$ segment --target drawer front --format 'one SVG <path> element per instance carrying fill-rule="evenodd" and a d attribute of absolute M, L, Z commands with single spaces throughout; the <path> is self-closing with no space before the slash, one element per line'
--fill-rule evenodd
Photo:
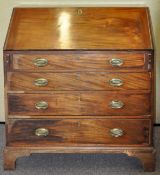
<path fill-rule="evenodd" d="M 64 92 L 54 92 L 51 94 L 8 94 L 9 102 L 9 114 L 12 115 L 117 115 L 115 116 L 124 115 L 146 115 L 150 114 L 150 94 L 146 93 L 143 94 L 139 93 L 130 93 L 120 92 L 122 93 L 116 92 L 104 92 L 106 91 L 100 92 L 87 91 L 77 92 L 68 91 Z"/>
<path fill-rule="evenodd" d="M 113 53 L 113 54 L 106 52 L 85 52 L 81 53 L 81 52 L 77 53 L 59 52 L 53 52 L 55 53 L 49 55 L 41 54 L 25 54 L 27 55 L 19 54 L 14 54 L 13 57 L 13 69 L 18 70 L 23 70 L 34 71 L 41 70 L 39 71 L 48 70 L 55 72 L 60 71 L 75 71 L 94 70 L 98 70 L 115 69 L 113 70 L 119 69 L 136 68 L 141 69 L 145 67 L 145 54 L 143 53 Z"/>
<path fill-rule="evenodd" d="M 90 145 L 109 145 L 116 146 L 120 145 L 120 146 L 124 145 L 137 146 L 135 145 L 142 146 L 146 146 L 150 144 L 150 135 L 149 137 L 150 129 L 150 120 L 146 120 L 142 119 L 143 120 L 127 119 L 65 119 L 43 120 L 34 120 L 28 119 L 30 120 L 14 120 L 9 122 L 8 129 L 8 139 L 7 146 L 41 146 L 39 147 L 47 146 L 76 146 L 85 145 L 83 146 Z"/>
<path fill-rule="evenodd" d="M 34 90 L 39 91 L 44 90 L 42 91 L 53 90 L 149 90 L 151 87 L 150 82 L 150 78 L 151 80 L 149 73 L 117 73 L 91 72 L 87 72 L 85 73 L 8 73 L 8 89 L 10 90 L 17 91 L 15 90 L 24 91 L 30 91 Z"/>

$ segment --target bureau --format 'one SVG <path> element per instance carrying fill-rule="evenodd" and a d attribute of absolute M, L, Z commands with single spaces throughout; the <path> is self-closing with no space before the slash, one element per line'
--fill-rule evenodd
<path fill-rule="evenodd" d="M 6 133 L 6 146 L 4 150 L 4 168 L 7 170 L 14 170 L 17 158 L 37 153 L 123 153 L 140 159 L 143 165 L 145 171 L 154 171 L 155 167 L 155 150 L 153 144 L 154 100 L 154 58 L 149 11 L 148 8 L 131 8 L 127 7 L 107 8 L 78 8 L 14 8 L 11 19 L 4 47 L 5 89 Z"/>

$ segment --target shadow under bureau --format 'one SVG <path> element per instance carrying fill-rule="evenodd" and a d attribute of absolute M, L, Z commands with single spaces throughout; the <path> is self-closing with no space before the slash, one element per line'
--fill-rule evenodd
<path fill-rule="evenodd" d="M 138 158 L 142 161 L 145 171 L 154 171 L 155 167 L 155 151 L 153 144 L 154 102 L 154 60 L 152 38 L 150 26 L 149 8 L 86 8 L 14 8 L 4 47 L 5 91 L 6 127 L 6 146 L 4 152 L 4 168 L 7 170 L 15 168 L 15 163 L 17 158 L 35 153 L 123 153 Z"/>

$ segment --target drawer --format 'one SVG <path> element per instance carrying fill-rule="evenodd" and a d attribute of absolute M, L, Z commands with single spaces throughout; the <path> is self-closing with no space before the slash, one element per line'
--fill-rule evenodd
<path fill-rule="evenodd" d="M 82 73 L 84 72 L 74 73 L 25 73 L 11 72 L 9 73 L 8 74 L 8 89 L 14 91 L 33 91 L 31 90 L 39 91 L 44 90 L 42 91 L 61 90 L 148 90 L 151 88 L 150 79 L 151 81 L 150 74 L 148 73 L 116 73 L 94 72 L 88 72 Z"/>
<path fill-rule="evenodd" d="M 141 69 L 145 68 L 146 62 L 145 56 L 147 56 L 143 53 L 120 53 L 122 52 L 114 53 L 110 53 L 102 51 L 103 52 L 79 52 L 75 53 L 71 52 L 65 52 L 61 51 L 63 52 L 53 52 L 53 54 L 14 54 L 13 57 L 13 69 L 16 70 L 37 71 L 49 70 L 53 72 L 62 71 L 77 71 L 92 70 L 96 71 L 103 69 L 103 70 L 112 69 L 116 70 L 117 69 L 121 69 L 134 68 Z"/>
<path fill-rule="evenodd" d="M 23 147 L 32 146 L 38 146 L 42 147 L 51 146 L 85 146 L 94 145 L 98 146 L 102 145 L 117 146 L 146 146 L 150 144 L 150 120 L 144 119 L 139 120 L 133 119 L 65 119 L 43 120 L 34 120 L 28 119 L 30 120 L 13 120 L 9 122 L 8 129 L 8 137 L 7 146 L 25 146 Z"/>
<path fill-rule="evenodd" d="M 68 115 L 113 115 L 117 116 L 122 115 L 132 115 L 130 116 L 139 115 L 146 115 L 150 114 L 150 93 L 129 93 L 123 92 L 119 93 L 118 91 L 114 92 L 108 91 L 77 91 L 73 91 L 57 92 L 59 91 L 48 94 L 8 94 L 8 106 L 10 115 Z"/>

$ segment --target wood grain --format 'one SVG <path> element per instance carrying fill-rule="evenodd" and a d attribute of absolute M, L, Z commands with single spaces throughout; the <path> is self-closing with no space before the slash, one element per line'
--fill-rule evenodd
<path fill-rule="evenodd" d="M 155 150 L 152 152 L 144 152 L 146 153 L 141 152 L 137 153 L 138 152 L 131 153 L 131 156 L 138 158 L 142 163 L 143 167 L 145 172 L 154 172 L 156 167 L 156 152 Z"/>
<path fill-rule="evenodd" d="M 16 159 L 20 158 L 24 156 L 29 156 L 30 154 L 37 153 L 49 153 L 47 154 L 56 153 L 95 153 L 120 154 L 126 154 L 131 157 L 136 157 L 140 159 L 143 165 L 144 169 L 144 171 L 146 171 L 150 172 L 155 171 L 155 149 L 152 147 L 111 147 L 103 146 L 95 147 L 81 146 L 77 146 L 71 147 L 73 146 L 67 147 L 63 146 L 51 147 L 17 147 L 10 147 L 6 146 L 4 152 L 4 169 L 7 170 L 14 170 L 16 167 Z"/>
<path fill-rule="evenodd" d="M 147 59 L 147 53 L 143 52 L 139 53 L 135 52 L 136 53 L 130 52 L 118 52 L 96 51 L 80 51 L 76 52 L 66 51 L 59 51 L 55 52 L 47 52 L 50 54 L 46 54 L 46 52 L 41 52 L 41 54 L 36 54 L 36 52 L 32 53 L 28 52 L 25 53 L 27 54 L 13 54 L 13 69 L 15 70 L 30 71 L 49 71 L 49 70 L 53 72 L 61 71 L 90 71 L 88 70 L 95 71 L 102 71 L 100 70 L 107 71 L 108 69 L 111 71 L 119 70 L 124 69 L 136 69 L 141 70 L 146 69 Z M 47 65 L 43 67 L 39 67 L 35 66 L 33 62 L 37 58 L 44 58 L 48 61 Z M 119 58 L 123 60 L 124 64 L 119 67 L 114 67 L 110 64 L 110 60 L 114 58 Z"/>
<path fill-rule="evenodd" d="M 89 91 L 83 92 L 77 91 L 67 92 L 55 92 L 48 94 L 8 94 L 8 100 L 9 114 L 12 115 L 106 115 L 118 115 L 116 116 L 123 115 L 145 115 L 150 114 L 150 94 L 146 93 L 126 93 L 124 92 L 120 93 L 119 91 L 113 92 L 106 91 L 104 92 Z M 119 100 L 123 102 L 125 106 L 120 109 L 112 109 L 109 104 L 113 100 Z M 48 108 L 44 110 L 39 110 L 35 108 L 35 104 L 40 101 L 44 101 L 48 103 Z"/>
<path fill-rule="evenodd" d="M 4 169 L 9 170 L 15 169 L 16 159 L 23 156 L 28 156 L 33 153 L 122 153 L 139 158 L 142 162 L 145 171 L 155 171 L 155 151 L 153 144 L 154 100 L 154 59 L 149 10 L 148 8 L 141 7 L 136 8 L 124 7 L 83 8 L 75 7 L 73 8 L 14 8 L 4 48 L 5 100 L 6 122 L 6 145 L 4 151 Z M 35 130 L 40 127 L 49 129 L 49 135 L 45 137 L 39 137 L 35 135 Z M 120 78 L 124 82 L 123 86 L 117 87 L 109 86 L 108 81 L 113 78 Z M 45 78 L 49 81 L 46 87 L 34 87 L 34 81 L 39 78 Z M 120 109 L 112 109 L 109 104 L 113 100 L 121 100 L 125 105 Z M 123 130 L 124 135 L 116 138 L 110 135 L 110 130 L 114 128 L 118 128 Z M 34 64 L 35 58 L 45 58 L 49 63 L 42 67 L 38 67 Z M 48 104 L 48 108 L 43 110 L 35 108 L 35 104 L 40 101 L 46 101 Z M 114 58 L 118 58 L 123 60 L 123 64 L 118 67 L 111 66 L 110 61 Z"/>
<path fill-rule="evenodd" d="M 150 82 L 151 78 L 149 73 L 111 73 L 97 72 L 65 73 L 15 73 L 10 72 L 7 79 L 8 81 L 8 90 L 13 91 L 42 91 L 73 90 L 148 90 L 152 87 Z M 38 87 L 40 86 L 35 85 L 35 80 L 39 79 L 41 78 L 45 79 L 48 83 L 44 86 Z M 115 86 L 110 83 L 111 80 L 116 78 L 121 80 L 123 84 L 120 86 L 115 87 Z"/>
<path fill-rule="evenodd" d="M 30 154 L 29 150 L 23 150 L 11 149 L 5 148 L 3 154 L 4 152 L 3 156 L 4 154 L 3 159 L 4 157 L 4 163 L 3 167 L 4 165 L 4 170 L 14 170 L 16 167 L 16 160 L 21 157 L 25 156 L 29 156 Z"/>
<path fill-rule="evenodd" d="M 122 7 L 116 8 L 97 7 L 93 8 L 80 8 L 77 7 L 73 8 L 15 8 L 12 18 L 10 28 L 8 32 L 8 36 L 3 50 L 46 50 L 69 49 L 67 50 L 76 49 L 123 49 L 152 49 L 152 43 L 150 34 L 148 12 L 147 8 L 133 8 L 129 7 L 125 8 Z M 82 14 L 78 13 L 79 8 Z"/>
<path fill-rule="evenodd" d="M 81 144 L 85 146 L 85 144 L 94 146 L 95 145 L 113 145 L 111 146 L 126 145 L 135 146 L 140 145 L 146 146 L 149 144 L 149 140 L 150 120 L 121 119 L 57 119 L 55 120 L 16 120 L 10 121 L 8 129 L 8 136 L 9 134 L 7 145 L 10 146 L 52 146 L 60 146 L 64 145 L 73 146 L 81 146 Z M 124 131 L 124 135 L 120 137 L 114 137 L 110 135 L 110 130 L 114 128 L 119 128 Z M 45 137 L 35 135 L 35 130 L 38 128 L 47 128 L 49 131 L 49 135 Z"/>

